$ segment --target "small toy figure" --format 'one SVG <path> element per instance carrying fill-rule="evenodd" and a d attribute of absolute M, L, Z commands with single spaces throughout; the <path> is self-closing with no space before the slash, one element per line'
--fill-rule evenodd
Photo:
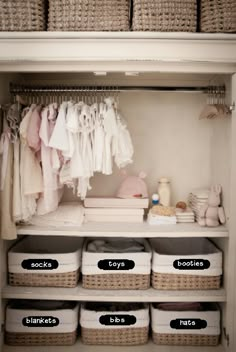
<path fill-rule="evenodd" d="M 200 210 L 200 217 L 198 221 L 199 225 L 201 226 L 216 227 L 226 222 L 226 219 L 224 209 L 221 205 L 220 207 L 221 201 L 221 186 L 219 185 L 215 185 L 211 187 L 211 189 L 208 200 L 208 204 L 203 205 L 201 209 Z"/>
<path fill-rule="evenodd" d="M 152 195 L 152 205 L 158 205 L 159 203 L 159 195 L 155 193 Z"/>

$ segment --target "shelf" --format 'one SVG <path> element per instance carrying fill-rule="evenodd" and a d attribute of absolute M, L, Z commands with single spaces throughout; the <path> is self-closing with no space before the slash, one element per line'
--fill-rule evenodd
<path fill-rule="evenodd" d="M 128 71 L 163 72 L 232 73 L 236 72 L 236 34 L 175 33 L 139 32 L 110 33 L 98 32 L 49 32 L 17 33 L 1 32 L 0 37 L 0 72 L 30 72 L 34 71 L 43 72 L 89 72 L 93 71 L 122 72 Z"/>
<path fill-rule="evenodd" d="M 146 351 L 151 352 L 198 352 L 202 351 L 213 352 L 226 352 L 222 345 L 215 347 L 205 347 L 179 346 L 161 346 L 153 344 L 151 341 L 146 345 L 136 346 L 97 346 L 84 345 L 79 341 L 73 346 L 62 346 L 32 347 L 6 346 L 6 344 L 3 348 L 3 352 L 40 352 L 44 351 L 51 352 L 66 352 L 64 351 L 73 352 L 108 352 L 112 349 L 113 352 L 121 352 L 119 351 L 128 352 L 142 352 Z"/>
<path fill-rule="evenodd" d="M 228 229 L 224 226 L 220 226 L 215 228 L 201 227 L 196 223 L 189 224 L 163 225 L 150 225 L 145 222 L 143 223 L 88 223 L 84 224 L 80 227 L 69 227 L 65 228 L 47 227 L 40 227 L 31 225 L 18 227 L 17 231 L 18 235 L 34 235 L 57 236 L 67 236 L 90 237 L 109 237 L 113 236 L 120 237 L 153 238 L 158 237 L 173 237 L 209 237 L 213 238 L 218 237 L 228 237 Z"/>
<path fill-rule="evenodd" d="M 143 31 L 113 32 L 93 32 L 87 31 L 83 32 L 62 31 L 53 32 L 47 31 L 37 32 L 0 32 L 0 39 L 66 39 L 89 39 L 93 38 L 102 39 L 166 39 L 189 40 L 211 40 L 215 41 L 226 40 L 236 40 L 236 34 L 232 33 L 205 33 L 171 32 L 153 32 Z"/>
<path fill-rule="evenodd" d="M 111 302 L 117 301 L 118 302 L 190 302 L 194 301 L 201 302 L 226 302 L 226 293 L 224 289 L 214 290 L 190 290 L 176 291 L 156 290 L 152 288 L 145 290 L 100 290 L 84 289 L 79 285 L 75 288 L 28 287 L 22 287 L 6 286 L 3 290 L 2 297 L 6 299 L 34 299 L 55 300 L 78 301 L 88 301 Z"/>

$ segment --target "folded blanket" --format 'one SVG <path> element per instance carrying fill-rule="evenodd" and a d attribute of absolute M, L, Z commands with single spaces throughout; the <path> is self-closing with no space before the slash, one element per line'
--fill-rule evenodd
<path fill-rule="evenodd" d="M 49 226 L 53 227 L 74 226 L 81 226 L 84 220 L 84 208 L 80 203 L 74 202 L 72 203 L 64 203 L 60 204 L 57 210 L 53 212 L 40 216 L 34 216 L 30 221 L 31 224 L 37 226 Z"/>

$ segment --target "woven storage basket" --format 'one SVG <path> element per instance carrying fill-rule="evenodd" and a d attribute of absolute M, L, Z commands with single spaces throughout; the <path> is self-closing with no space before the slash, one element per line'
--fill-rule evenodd
<path fill-rule="evenodd" d="M 210 241 L 204 238 L 177 238 L 175 239 L 159 239 L 151 240 L 151 244 L 154 250 L 153 254 L 152 269 L 152 285 L 155 289 L 170 290 L 195 290 L 216 289 L 220 288 L 222 273 L 222 252 Z M 200 270 L 196 263 L 202 263 L 202 261 L 207 261 L 209 265 L 208 268 Z M 175 268 L 175 263 L 182 260 L 185 264 Z"/>
<path fill-rule="evenodd" d="M 50 31 L 129 31 L 129 0 L 95 0 L 91 1 L 87 0 L 70 0 L 69 2 L 66 0 L 49 0 L 49 6 L 48 29 Z"/>
<path fill-rule="evenodd" d="M 236 0 L 201 0 L 201 9 L 200 28 L 202 32 L 236 32 Z"/>
<path fill-rule="evenodd" d="M 38 301 L 22 301 L 18 302 L 13 302 L 7 307 L 6 314 L 6 327 L 5 340 L 8 345 L 23 346 L 68 345 L 73 345 L 76 341 L 77 336 L 78 316 L 78 305 L 72 302 L 66 302 L 68 303 L 60 302 Z M 48 319 L 49 317 L 53 319 L 58 319 L 59 324 L 55 326 L 24 326 L 23 321 L 30 318 L 35 319 L 35 318 Z"/>
<path fill-rule="evenodd" d="M 0 31 L 42 31 L 46 29 L 45 1 L 46 0 L 0 0 Z"/>
<path fill-rule="evenodd" d="M 186 311 L 178 310 L 179 309 L 166 311 L 161 309 L 156 305 L 151 305 L 151 318 L 152 336 L 154 344 L 167 345 L 180 345 L 203 346 L 215 346 L 219 344 L 220 334 L 220 313 L 217 304 L 201 304 L 202 308 L 202 311 L 196 311 L 190 310 Z M 177 330 L 171 328 L 171 323 L 177 319 L 183 320 L 194 319 L 199 319 L 207 321 L 207 326 L 204 328 L 194 330 L 186 329 Z M 179 305 L 175 303 L 176 306 Z"/>
<path fill-rule="evenodd" d="M 148 342 L 149 322 L 149 309 L 147 305 L 141 303 L 137 304 L 115 303 L 101 304 L 105 306 L 101 312 L 99 304 L 93 303 L 88 303 L 82 306 L 80 320 L 82 341 L 84 344 L 99 345 L 117 345 L 121 346 L 130 345 L 140 345 Z M 100 323 L 100 318 L 108 315 L 115 319 L 125 315 L 132 316 L 136 317 L 136 322 L 132 325 L 115 326 L 111 325 L 105 325 Z M 110 306 L 111 310 L 106 309 Z M 117 306 L 119 306 L 119 310 L 117 310 Z M 138 306 L 140 307 L 133 307 Z"/>
<path fill-rule="evenodd" d="M 111 239 L 92 239 L 85 242 L 82 255 L 82 284 L 84 288 L 93 289 L 148 289 L 150 286 L 151 258 L 151 249 L 147 240 L 141 239 L 135 239 L 131 240 L 123 238 L 121 239 L 113 238 Z M 92 243 L 96 243 L 101 240 L 105 243 L 110 244 L 115 247 L 118 242 L 123 244 L 123 245 L 131 243 L 133 244 L 137 243 L 143 245 L 144 251 L 140 252 L 127 252 L 123 253 L 119 252 L 90 252 L 87 247 Z M 103 269 L 98 265 L 102 261 L 109 261 L 123 263 L 127 260 L 133 262 L 133 268 L 127 270 L 123 268 L 117 269 L 110 267 Z"/>
<path fill-rule="evenodd" d="M 133 24 L 132 26 L 134 31 L 150 31 L 173 32 L 173 31 L 180 32 L 196 32 L 197 26 L 197 0 L 175 0 L 171 1 L 161 0 L 133 0 Z"/>
<path fill-rule="evenodd" d="M 81 262 L 82 242 L 83 240 L 79 238 L 63 237 L 53 237 L 37 236 L 35 239 L 29 236 L 16 244 L 8 253 L 8 278 L 9 284 L 15 286 L 68 287 L 76 287 L 79 280 L 79 274 Z M 54 266 L 52 267 L 48 266 L 48 263 Z"/>

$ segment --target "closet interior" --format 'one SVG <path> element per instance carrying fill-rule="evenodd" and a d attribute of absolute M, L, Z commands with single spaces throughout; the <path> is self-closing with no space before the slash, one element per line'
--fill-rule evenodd
<path fill-rule="evenodd" d="M 223 204 L 226 216 L 226 224 L 215 228 L 201 227 L 196 223 L 152 226 L 146 223 L 86 223 L 79 227 L 72 227 L 68 229 L 22 224 L 17 227 L 18 239 L 10 241 L 1 240 L 1 280 L 2 286 L 1 317 L 2 327 L 1 334 L 3 352 L 20 352 L 29 350 L 33 352 L 52 351 L 64 351 L 66 347 L 24 347 L 4 345 L 5 308 L 10 300 L 36 300 L 86 302 L 141 302 L 145 303 L 182 302 L 199 302 L 218 303 L 221 312 L 220 345 L 213 347 L 204 347 L 204 351 L 233 352 L 236 346 L 235 335 L 236 324 L 235 305 L 235 231 L 234 208 L 236 204 L 235 194 L 236 188 L 235 177 L 236 171 L 235 160 L 236 132 L 234 103 L 236 99 L 236 78 L 233 72 L 170 72 L 145 71 L 95 72 L 91 69 L 84 72 L 36 72 L 0 72 L 0 105 L 15 101 L 17 94 L 24 101 L 47 104 L 72 100 L 78 102 L 82 100 L 89 104 L 98 103 L 109 97 L 113 97 L 121 114 L 125 121 L 132 140 L 134 152 L 133 161 L 126 168 L 128 175 L 137 175 L 141 172 L 145 172 L 149 198 L 156 192 L 158 179 L 166 175 L 171 180 L 172 194 L 172 205 L 181 200 L 188 201 L 189 193 L 198 188 L 209 188 L 213 183 L 222 185 Z M 207 238 L 223 252 L 223 280 L 220 289 L 204 290 L 156 290 L 151 287 L 146 290 L 103 290 L 82 288 L 81 283 L 73 288 L 11 286 L 8 281 L 7 254 L 13 244 L 26 236 L 32 237 L 41 235 L 53 239 L 56 235 L 60 238 L 68 236 L 88 238 L 106 238 L 113 237 L 149 239 L 162 238 Z M 114 163 L 111 176 L 97 173 L 91 178 L 91 190 L 86 194 L 90 197 L 113 197 L 124 177 L 120 169 Z M 230 116 L 212 119 L 199 119 L 201 112 L 209 101 L 209 86 L 225 86 L 225 103 L 231 110 Z M 149 337 L 149 344 L 131 347 L 112 347 L 117 351 L 135 352 L 146 349 L 151 352 L 157 350 L 161 352 L 198 351 L 200 347 L 162 346 L 155 345 Z M 75 345 L 66 348 L 71 352 L 79 350 L 83 352 L 108 351 L 110 347 L 84 345 L 79 338 Z M 80 198 L 65 186 L 61 202 L 79 202 Z"/>

